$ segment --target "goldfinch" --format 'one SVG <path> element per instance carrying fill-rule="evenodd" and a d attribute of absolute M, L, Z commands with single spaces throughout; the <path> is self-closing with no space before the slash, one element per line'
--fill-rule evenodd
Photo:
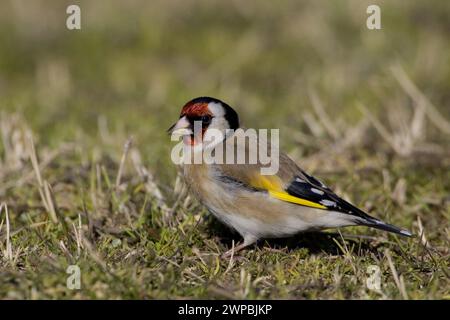
<path fill-rule="evenodd" d="M 332 190 L 317 179 L 307 173 L 285 154 L 280 151 L 278 173 L 271 175 L 261 174 L 262 165 L 258 163 L 254 164 L 240 163 L 235 164 L 223 163 L 182 163 L 182 173 L 189 187 L 198 200 L 214 215 L 221 221 L 235 230 L 243 237 L 243 242 L 234 249 L 235 253 L 262 238 L 273 238 L 290 236 L 300 232 L 359 225 L 368 226 L 406 236 L 413 236 L 409 231 L 393 226 L 373 217 L 336 195 Z M 192 148 L 194 154 L 203 152 L 207 146 L 201 142 L 210 129 L 224 132 L 223 142 L 232 141 L 234 133 L 241 128 L 238 115 L 234 109 L 227 104 L 217 99 L 209 97 L 199 97 L 188 102 L 183 106 L 179 120 L 168 130 L 172 135 L 182 136 L 184 145 Z M 236 148 L 245 152 L 250 152 L 247 144 Z M 195 123 L 200 124 L 200 134 L 194 131 Z M 231 255 L 231 250 L 224 254 Z M 241 139 L 236 143 L 242 143 Z M 247 154 L 246 159 L 251 157 Z"/>

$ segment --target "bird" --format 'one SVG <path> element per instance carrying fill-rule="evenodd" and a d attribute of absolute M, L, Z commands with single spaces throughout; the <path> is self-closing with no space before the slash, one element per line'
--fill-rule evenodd
<path fill-rule="evenodd" d="M 238 232 L 243 239 L 242 243 L 222 254 L 227 257 L 255 243 L 260 239 L 281 238 L 288 237 L 303 232 L 351 226 L 367 226 L 408 237 L 413 237 L 412 232 L 384 222 L 372 216 L 340 197 L 321 181 L 305 171 L 287 155 L 280 150 L 278 158 L 278 171 L 274 174 L 262 175 L 262 163 L 208 163 L 204 161 L 199 163 L 186 161 L 181 164 L 181 174 L 193 195 L 220 221 Z M 204 96 L 190 100 L 182 107 L 179 119 L 167 131 L 176 139 L 181 137 L 183 146 L 192 151 L 191 156 L 205 151 L 208 145 L 203 141 L 209 132 L 216 131 L 224 133 L 220 142 L 242 144 L 242 140 L 232 139 L 237 131 L 246 129 L 240 125 L 238 113 L 228 104 L 218 99 Z M 252 152 L 247 144 L 239 145 L 233 149 L 248 153 Z"/>

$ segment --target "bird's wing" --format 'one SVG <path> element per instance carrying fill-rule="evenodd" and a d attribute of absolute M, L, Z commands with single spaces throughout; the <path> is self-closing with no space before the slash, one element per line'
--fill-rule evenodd
<path fill-rule="evenodd" d="M 286 191 L 290 194 L 300 198 L 305 198 L 316 203 L 318 203 L 324 206 L 326 210 L 330 210 L 356 216 L 365 219 L 369 218 L 371 217 L 358 208 L 343 199 L 337 195 L 328 187 L 324 183 L 300 169 L 299 170 L 287 186 Z"/>
<path fill-rule="evenodd" d="M 413 235 L 408 231 L 386 223 L 369 215 L 338 196 L 329 188 L 324 184 L 298 167 L 294 161 L 284 154 L 280 152 L 279 157 L 279 169 L 277 173 L 273 175 L 261 175 L 262 164 L 228 164 L 216 165 L 216 177 L 223 182 L 232 185 L 237 185 L 242 188 L 247 188 L 251 191 L 267 192 L 269 196 L 278 200 L 291 203 L 302 206 L 343 213 L 353 217 L 356 223 L 407 236 Z M 247 146 L 245 146 L 245 153 L 249 153 Z M 271 153 L 270 145 L 267 149 Z"/>
<path fill-rule="evenodd" d="M 329 188 L 317 179 L 302 170 L 286 154 L 280 154 L 279 171 L 274 175 L 262 175 L 260 169 L 263 167 L 259 164 L 254 164 L 250 165 L 244 164 L 235 165 L 231 164 L 218 165 L 218 176 L 221 181 L 236 183 L 254 190 L 266 192 L 273 198 L 303 206 L 325 210 L 330 210 L 356 216 L 365 219 L 370 217 L 361 210 L 352 205 L 338 196 Z"/>

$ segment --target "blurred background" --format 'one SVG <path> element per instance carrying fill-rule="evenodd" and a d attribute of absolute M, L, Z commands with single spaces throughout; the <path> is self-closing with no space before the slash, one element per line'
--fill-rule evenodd
<path fill-rule="evenodd" d="M 135 137 L 146 159 L 153 166 L 164 168 L 170 148 L 165 130 L 176 118 L 183 104 L 196 96 L 209 95 L 222 99 L 237 109 L 246 127 L 281 128 L 282 142 L 292 147 L 296 142 L 290 131 L 307 127 L 304 122 L 314 111 L 311 97 L 315 96 L 334 123 L 354 126 L 364 116 L 357 104 L 361 104 L 375 114 L 395 112 L 406 107 L 410 112 L 414 101 L 394 76 L 402 70 L 447 120 L 450 114 L 450 3 L 446 1 L 368 1 L 350 0 L 328 1 L 189 1 L 85 1 L 34 1 L 12 0 L 3 2 L 0 16 L 0 110 L 21 114 L 43 144 L 52 145 L 77 138 L 95 142 L 99 124 Z M 366 26 L 366 8 L 373 3 L 380 5 L 382 30 L 368 30 Z M 81 30 L 67 30 L 66 25 L 66 7 L 75 3 L 81 7 Z"/>
<path fill-rule="evenodd" d="M 391 248 L 399 271 L 403 273 L 410 298 L 448 298 L 448 276 L 450 195 L 450 1 L 435 0 L 395 1 L 337 0 L 225 1 L 159 0 L 97 1 L 3 0 L 0 12 L 0 200 L 9 206 L 11 234 L 0 226 L 0 297 L 19 298 L 103 298 L 194 297 L 263 298 L 367 298 L 360 284 L 366 281 L 365 269 L 379 257 L 385 276 L 392 270 L 380 250 Z M 210 253 L 219 254 L 230 248 L 231 238 L 213 223 L 197 223 L 208 216 L 184 192 L 176 180 L 176 168 L 170 161 L 171 142 L 165 130 L 177 119 L 182 105 L 192 98 L 205 95 L 219 98 L 237 109 L 244 127 L 280 129 L 281 145 L 302 166 L 331 186 L 339 194 L 378 217 L 423 235 L 407 243 L 380 232 L 350 229 L 350 233 L 369 234 L 366 247 L 351 254 L 355 260 L 339 255 L 338 238 L 298 239 L 279 246 L 280 251 L 248 250 L 249 258 L 229 271 L 228 261 L 222 261 L 220 272 Z M 65 288 L 66 267 L 75 261 L 82 266 L 85 291 L 73 292 Z M 67 7 L 73 3 L 81 7 L 81 30 L 66 29 Z M 374 3 L 381 8 L 381 30 L 368 30 L 366 8 Z M 387 297 L 408 298 L 397 290 L 394 279 L 386 278 Z M 241 288 L 246 271 L 255 279 L 266 279 L 245 289 Z M 161 258 L 172 258 L 190 270 L 181 271 Z M 128 156 L 124 144 L 131 136 L 133 146 Z M 355 261 L 359 267 L 349 270 L 349 261 Z M 27 132 L 31 133 L 37 150 L 31 144 Z M 105 265 L 115 266 L 113 271 L 105 272 Z M 213 271 L 204 270 L 204 259 Z M 203 278 L 215 287 L 204 285 Z"/>

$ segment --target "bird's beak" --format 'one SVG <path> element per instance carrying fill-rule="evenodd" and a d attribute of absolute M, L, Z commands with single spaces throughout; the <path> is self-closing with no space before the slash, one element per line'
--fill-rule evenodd
<path fill-rule="evenodd" d="M 183 116 L 173 125 L 168 129 L 168 133 L 173 137 L 177 137 L 177 138 L 188 135 L 192 135 L 193 133 L 192 126 L 191 124 L 186 117 L 187 116 Z"/>

